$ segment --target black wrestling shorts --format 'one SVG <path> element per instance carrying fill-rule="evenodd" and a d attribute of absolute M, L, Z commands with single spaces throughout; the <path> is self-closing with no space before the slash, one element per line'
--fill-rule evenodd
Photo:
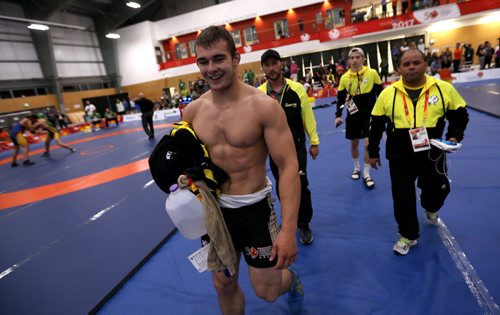
<path fill-rule="evenodd" d="M 237 252 L 242 252 L 248 265 L 257 268 L 267 268 L 275 266 L 277 262 L 277 258 L 272 261 L 269 260 L 274 239 L 276 238 L 278 231 L 275 211 L 272 202 L 271 194 L 269 194 L 264 199 L 254 204 L 235 209 L 233 208 L 221 208 L 222 213 L 232 239 L 235 248 Z"/>
<path fill-rule="evenodd" d="M 348 115 L 346 122 L 346 138 L 350 140 L 367 138 L 369 135 L 370 120 L 371 118 L 370 114 L 367 115 L 359 112 L 352 115 Z"/>

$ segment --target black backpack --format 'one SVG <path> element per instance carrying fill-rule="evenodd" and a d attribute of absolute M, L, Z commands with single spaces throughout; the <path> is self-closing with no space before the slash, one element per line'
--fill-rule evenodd
<path fill-rule="evenodd" d="M 183 121 L 175 124 L 169 134 L 164 136 L 156 146 L 151 154 L 149 158 L 149 165 L 152 176 L 155 182 L 163 192 L 170 193 L 169 187 L 176 183 L 180 175 L 186 175 L 193 181 L 200 180 L 204 180 L 206 185 L 218 193 L 220 185 L 228 178 L 227 174 L 221 169 L 211 162 L 205 145 L 199 140 L 191 126 L 187 123 Z"/>

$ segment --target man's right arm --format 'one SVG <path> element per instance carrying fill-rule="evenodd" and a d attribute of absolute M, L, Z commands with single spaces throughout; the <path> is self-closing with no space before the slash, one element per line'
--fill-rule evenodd
<path fill-rule="evenodd" d="M 294 261 L 297 253 L 297 246 L 295 237 L 300 199 L 300 183 L 298 162 L 292 135 L 284 112 L 275 100 L 263 96 L 261 99 L 264 104 L 262 105 L 263 112 L 261 116 L 263 120 L 264 129 L 264 137 L 270 154 L 278 169 L 280 180 L 278 189 L 280 197 L 282 212 L 282 224 L 281 229 L 274 243 L 271 259 L 278 257 L 276 268 L 279 269 L 287 267 Z"/>

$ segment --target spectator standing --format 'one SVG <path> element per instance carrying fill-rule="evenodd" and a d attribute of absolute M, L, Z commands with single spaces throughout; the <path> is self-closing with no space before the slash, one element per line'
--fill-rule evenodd
<path fill-rule="evenodd" d="M 460 42 L 456 43 L 455 49 L 453 53 L 453 62 L 452 60 L 453 66 L 453 73 L 457 73 L 460 72 L 459 67 L 460 69 L 460 64 L 462 59 L 463 53 L 464 52 L 462 47 L 461 46 Z"/>
<path fill-rule="evenodd" d="M 296 82 L 298 81 L 298 76 L 299 68 L 295 60 L 292 60 L 292 63 L 290 67 L 291 79 Z"/>
<path fill-rule="evenodd" d="M 254 86 L 255 82 L 254 83 L 255 79 L 255 74 L 252 69 L 249 69 L 248 72 L 247 76 L 248 76 L 249 85 Z"/>
<path fill-rule="evenodd" d="M 392 10 L 392 16 L 396 16 L 397 14 L 397 6 L 398 0 L 391 0 Z"/>
<path fill-rule="evenodd" d="M 394 69 L 397 69 L 397 65 L 399 62 L 399 58 L 401 54 L 401 48 L 394 44 L 391 51 L 393 64 Z"/>
<path fill-rule="evenodd" d="M 420 40 L 419 38 L 419 42 L 417 46 L 418 50 L 422 52 L 424 55 L 426 52 L 426 47 L 424 41 L 425 40 L 421 38 Z"/>
<path fill-rule="evenodd" d="M 125 108 L 124 104 L 121 99 L 117 98 L 119 99 L 116 99 L 116 104 L 115 102 L 117 113 L 120 115 L 124 115 L 125 113 Z"/>
<path fill-rule="evenodd" d="M 86 101 L 86 105 L 84 109 L 86 116 L 86 122 L 90 122 L 96 111 L 97 110 L 94 104 L 93 105 L 90 101 Z"/>
<path fill-rule="evenodd" d="M 494 50 L 490 42 L 488 41 L 487 40 L 484 44 L 484 67 L 490 69 L 491 64 L 493 55 L 494 54 Z"/>
<path fill-rule="evenodd" d="M 500 68 L 500 38 L 498 38 L 498 45 L 496 46 L 494 54 L 495 54 L 495 68 Z"/>
<path fill-rule="evenodd" d="M 384 82 L 387 82 L 389 71 L 389 66 L 387 61 L 386 58 L 382 58 L 382 60 L 380 64 L 380 75 L 381 79 L 385 78 Z"/>
<path fill-rule="evenodd" d="M 406 13 L 408 9 L 408 0 L 401 0 L 402 12 L 402 14 L 406 14 Z"/>
<path fill-rule="evenodd" d="M 476 55 L 478 56 L 478 60 L 480 68 L 480 70 L 484 69 L 485 67 L 485 48 L 484 44 L 479 44 L 479 45 L 476 51 Z"/>
<path fill-rule="evenodd" d="M 464 63 L 469 69 L 472 64 L 473 64 L 474 50 L 472 47 L 473 46 L 469 43 L 470 44 L 464 44 Z"/>

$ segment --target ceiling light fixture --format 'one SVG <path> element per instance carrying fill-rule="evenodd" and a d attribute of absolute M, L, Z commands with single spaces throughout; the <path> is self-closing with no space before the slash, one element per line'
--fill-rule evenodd
<path fill-rule="evenodd" d="M 29 29 L 45 31 L 49 30 L 49 27 L 45 25 L 39 24 L 35 24 L 33 23 L 28 26 Z"/>
<path fill-rule="evenodd" d="M 126 3 L 126 5 L 132 8 L 137 9 L 141 7 L 142 6 L 138 3 L 133 1 L 130 1 Z"/>
<path fill-rule="evenodd" d="M 109 33 L 105 35 L 107 37 L 105 38 L 115 39 L 119 39 L 120 37 L 120 35 L 115 33 Z"/>

